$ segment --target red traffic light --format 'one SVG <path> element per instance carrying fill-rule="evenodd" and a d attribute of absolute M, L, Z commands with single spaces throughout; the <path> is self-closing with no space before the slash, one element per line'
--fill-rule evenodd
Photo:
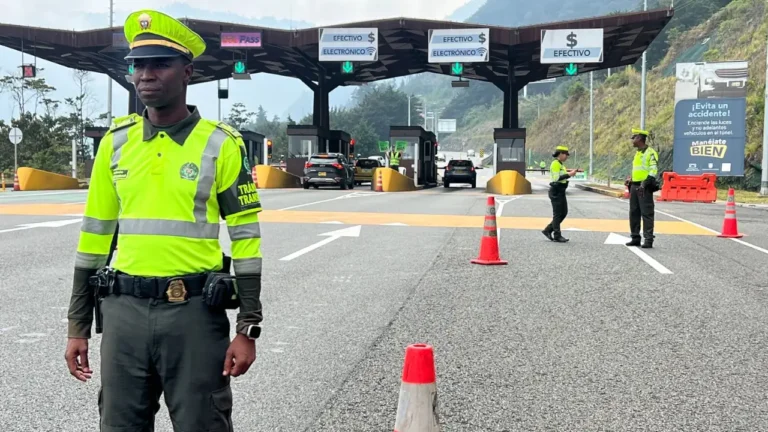
<path fill-rule="evenodd" d="M 23 65 L 22 68 L 22 72 L 23 78 L 32 78 L 36 77 L 36 67 L 33 65 Z"/>
<path fill-rule="evenodd" d="M 351 139 L 350 144 L 350 145 L 354 146 L 355 144 L 355 139 Z"/>

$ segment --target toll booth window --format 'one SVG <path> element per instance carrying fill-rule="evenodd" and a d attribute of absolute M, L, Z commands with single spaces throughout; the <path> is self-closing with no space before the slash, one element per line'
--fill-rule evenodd
<path fill-rule="evenodd" d="M 404 141 L 408 143 L 406 147 L 402 152 L 401 159 L 411 160 L 415 160 L 415 147 L 418 142 L 418 139 L 410 138 L 403 138 L 391 137 L 390 142 L 391 147 L 394 148 L 397 141 Z"/>
<path fill-rule="evenodd" d="M 296 136 L 289 136 L 289 147 L 288 152 L 290 158 L 308 158 L 313 152 L 314 148 L 316 148 L 316 139 L 304 137 Z"/>
<path fill-rule="evenodd" d="M 503 162 L 525 162 L 525 143 L 524 139 L 505 139 L 503 140 L 498 140 L 497 143 L 498 152 L 497 156 L 497 160 Z"/>

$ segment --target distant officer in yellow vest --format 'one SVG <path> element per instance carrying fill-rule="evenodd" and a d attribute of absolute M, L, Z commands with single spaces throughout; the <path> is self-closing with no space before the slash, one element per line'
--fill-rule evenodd
<path fill-rule="evenodd" d="M 654 240 L 654 228 L 655 206 L 653 195 L 659 188 L 657 179 L 658 175 L 658 155 L 656 151 L 648 146 L 646 142 L 649 134 L 646 130 L 632 129 L 632 144 L 637 150 L 634 156 L 632 167 L 632 173 L 628 183 L 630 190 L 630 209 L 629 216 L 631 240 L 626 246 L 640 246 L 644 248 L 652 248 Z M 644 241 L 641 246 L 640 226 L 642 221 Z"/>
<path fill-rule="evenodd" d="M 231 431 L 232 394 L 229 380 L 246 372 L 255 359 L 255 340 L 261 332 L 262 310 L 260 299 L 262 263 L 259 213 L 262 209 L 241 134 L 225 124 L 201 118 L 196 106 L 186 105 L 186 91 L 193 73 L 192 60 L 205 52 L 205 41 L 180 22 L 157 11 L 145 10 L 129 14 L 123 29 L 131 50 L 126 58 L 134 64 L 133 84 L 146 108 L 142 117 L 136 114 L 117 119 L 103 139 L 96 156 L 76 255 L 73 290 L 69 312 L 68 340 L 65 356 L 71 375 L 84 382 L 92 376 L 88 353 L 94 303 L 104 317 L 101 350 L 100 428 L 83 425 L 80 429 L 106 432 L 151 431 L 162 393 L 176 432 Z M 223 256 L 219 241 L 220 217 L 225 219 L 231 244 L 232 258 Z M 117 234 L 119 249 L 111 270 L 105 270 L 113 236 Z M 235 337 L 230 342 L 230 322 L 225 310 L 239 307 Z M 104 282 L 97 300 L 91 290 L 94 279 Z M 235 285 L 228 269 L 230 261 L 235 269 Z"/>
<path fill-rule="evenodd" d="M 540 163 L 540 167 L 542 175 L 546 174 L 545 173 L 546 168 L 546 164 L 545 161 L 542 160 Z"/>
<path fill-rule="evenodd" d="M 551 163 L 550 170 L 550 183 L 549 196 L 553 210 L 553 217 L 552 222 L 541 232 L 551 241 L 564 243 L 570 240 L 563 237 L 561 233 L 561 224 L 567 216 L 568 210 L 566 191 L 570 178 L 576 175 L 577 170 L 567 170 L 564 164 L 569 156 L 568 146 L 557 146 L 553 157 L 556 159 Z"/>
<path fill-rule="evenodd" d="M 393 147 L 390 151 L 389 156 L 389 164 L 390 168 L 396 171 L 400 170 L 399 169 L 399 164 L 401 156 L 401 152 L 397 150 L 397 149 Z"/>

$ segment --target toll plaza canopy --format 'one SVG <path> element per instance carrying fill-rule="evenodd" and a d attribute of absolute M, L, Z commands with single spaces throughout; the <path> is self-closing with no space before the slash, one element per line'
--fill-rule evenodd
<path fill-rule="evenodd" d="M 267 73 L 298 78 L 315 92 L 314 125 L 328 130 L 328 93 L 339 86 L 360 84 L 425 72 L 451 74 L 451 64 L 428 63 L 428 35 L 430 29 L 469 29 L 481 27 L 490 29 L 490 49 L 488 62 L 464 64 L 462 78 L 491 82 L 504 92 L 504 127 L 517 127 L 517 92 L 528 83 L 564 75 L 564 64 L 543 64 L 539 63 L 541 35 L 543 29 L 604 29 L 604 62 L 579 65 L 579 73 L 634 64 L 674 15 L 672 8 L 515 28 L 508 28 L 466 23 L 400 18 L 327 26 L 337 28 L 379 28 L 379 54 L 376 62 L 356 64 L 352 74 L 342 74 L 339 62 L 319 62 L 319 28 L 285 30 L 192 19 L 180 19 L 205 39 L 207 46 L 205 53 L 195 60 L 194 84 L 231 78 L 235 61 L 244 61 L 248 73 Z M 126 78 L 128 64 L 124 58 L 129 48 L 120 27 L 81 31 L 58 30 L 0 24 L 0 45 L 71 68 L 107 74 L 132 93 L 130 110 L 134 113 L 140 109 L 133 86 Z M 261 33 L 260 47 L 244 49 L 221 48 L 221 32 Z"/>

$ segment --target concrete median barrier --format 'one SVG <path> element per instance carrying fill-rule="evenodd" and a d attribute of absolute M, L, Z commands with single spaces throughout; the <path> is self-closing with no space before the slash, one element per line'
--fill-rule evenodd
<path fill-rule="evenodd" d="M 505 170 L 498 173 L 487 182 L 486 191 L 488 193 L 500 195 L 518 195 L 531 194 L 532 190 L 531 183 L 517 171 L 509 170 Z"/>
<path fill-rule="evenodd" d="M 80 185 L 78 179 L 67 176 L 45 171 L 27 167 L 19 167 L 18 172 L 19 186 L 21 191 L 57 190 L 63 190 L 80 189 Z"/>
<path fill-rule="evenodd" d="M 300 188 L 302 185 L 300 177 L 290 174 L 275 167 L 264 165 L 256 165 L 257 174 L 258 188 L 266 189 L 283 188 Z"/>
<path fill-rule="evenodd" d="M 414 180 L 399 173 L 390 168 L 378 168 L 376 172 L 381 171 L 382 175 L 382 186 L 384 192 L 398 192 L 413 191 L 418 190 L 414 184 Z"/>

